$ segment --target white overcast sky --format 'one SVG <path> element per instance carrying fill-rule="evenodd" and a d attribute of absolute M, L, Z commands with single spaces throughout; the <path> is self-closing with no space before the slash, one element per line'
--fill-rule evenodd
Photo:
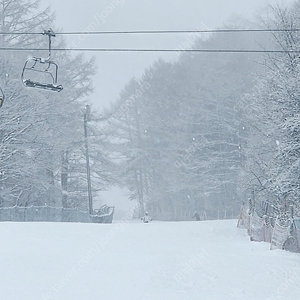
<path fill-rule="evenodd" d="M 65 31 L 88 31 L 94 23 L 93 31 L 146 30 L 168 30 L 201 29 L 203 25 L 210 29 L 214 29 L 221 26 L 231 15 L 238 14 L 250 18 L 259 8 L 269 3 L 273 4 L 279 2 L 275 0 L 144 0 L 40 0 L 43 7 L 50 5 L 57 17 L 56 26 Z M 115 100 L 123 87 L 132 77 L 139 77 L 148 66 L 160 57 L 167 59 L 176 59 L 177 54 L 147 53 L 95 53 L 98 70 L 94 80 L 95 92 L 91 98 L 94 108 L 101 109 L 108 106 L 110 102 Z M 188 36 L 182 35 L 175 35 L 163 36 L 157 35 L 145 36 L 141 35 L 129 36 L 115 35 L 86 37 L 81 41 L 78 36 L 67 36 L 67 43 L 82 48 L 94 47 L 113 48 L 164 48 L 177 49 L 187 40 Z M 114 190 L 103 194 L 102 204 L 106 203 L 124 208 L 128 205 L 128 201 L 124 201 L 124 196 L 118 191 Z M 293 0 L 287 0 L 283 3 L 289 3 Z"/>
<path fill-rule="evenodd" d="M 85 31 L 93 26 L 93 31 L 130 30 L 151 30 L 200 29 L 204 25 L 210 29 L 220 27 L 232 14 L 239 14 L 250 18 L 257 9 L 269 3 L 273 4 L 279 2 L 275 0 L 84 0 L 41 0 L 42 7 L 51 5 L 52 10 L 56 12 L 57 17 L 56 25 L 64 31 Z M 94 107 L 100 109 L 116 99 L 121 90 L 131 77 L 138 77 L 142 74 L 144 69 L 159 57 L 174 59 L 178 56 L 174 54 L 150 53 L 96 53 L 98 71 L 94 81 L 95 92 L 91 99 Z M 190 37 L 186 35 L 170 35 L 166 36 L 154 35 L 147 36 L 143 35 L 127 36 L 120 35 L 98 36 L 86 37 L 81 41 L 78 36 L 67 36 L 68 43 L 83 48 L 93 47 L 114 48 L 179 48 Z M 285 4 L 293 1 L 286 0 Z"/>

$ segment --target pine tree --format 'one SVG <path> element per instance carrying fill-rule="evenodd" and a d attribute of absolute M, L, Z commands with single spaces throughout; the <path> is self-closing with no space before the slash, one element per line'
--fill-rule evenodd
<path fill-rule="evenodd" d="M 24 52 L 2 51 L 1 68 L 1 85 L 6 95 L 6 102 L 2 108 L 0 118 L 1 122 L 0 133 L 1 141 L 0 146 L 1 172 L 0 182 L 1 188 L 0 197 L 2 206 L 18 205 L 22 206 L 35 205 L 71 206 L 88 208 L 86 198 L 80 197 L 87 192 L 74 187 L 84 186 L 86 179 L 83 175 L 83 169 L 85 165 L 83 147 L 84 143 L 83 132 L 83 112 L 87 97 L 92 93 L 92 76 L 95 72 L 94 59 L 86 60 L 82 55 L 72 56 L 65 52 L 54 53 L 52 58 L 59 66 L 59 83 L 65 87 L 61 93 L 48 92 L 24 87 L 20 79 L 22 68 L 28 55 L 47 57 L 48 52 Z M 48 47 L 48 41 L 46 36 L 32 33 L 41 33 L 49 28 L 55 29 L 53 13 L 48 9 L 39 11 L 39 1 L 12 1 L 0 1 L 0 20 L 1 31 L 9 34 L 2 35 L 1 45 L 7 47 Z M 53 38 L 53 44 L 64 48 L 65 42 L 59 35 Z M 81 165 L 80 170 L 76 166 Z M 73 158 L 77 156 L 81 159 Z M 74 185 L 71 189 L 72 181 Z"/>

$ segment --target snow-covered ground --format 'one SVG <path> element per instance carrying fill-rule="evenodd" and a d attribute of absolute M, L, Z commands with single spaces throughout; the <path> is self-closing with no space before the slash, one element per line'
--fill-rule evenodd
<path fill-rule="evenodd" d="M 239 299 L 243 300 L 300 299 L 300 255 L 278 250 L 269 250 L 269 244 L 250 242 L 245 230 L 236 228 L 236 221 L 228 220 L 226 221 L 184 222 L 156 222 L 145 224 L 137 222 L 105 224 L 39 223 L 0 223 L 0 237 L 1 241 L 0 254 L 0 299 L 7 300 L 135 300 L 191 300 L 195 299 L 212 300 Z"/>

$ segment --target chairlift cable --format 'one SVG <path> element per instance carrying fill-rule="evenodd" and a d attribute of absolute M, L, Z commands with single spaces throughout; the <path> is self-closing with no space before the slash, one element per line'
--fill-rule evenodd
<path fill-rule="evenodd" d="M 300 53 L 300 50 L 266 50 L 244 49 L 184 49 L 178 48 L 180 49 L 146 49 L 124 48 L 52 48 L 51 51 L 68 51 L 91 52 L 183 52 L 206 53 Z M 0 51 L 47 51 L 50 49 L 42 48 L 28 48 L 6 47 L 0 47 Z"/>
<path fill-rule="evenodd" d="M 55 35 L 91 35 L 112 34 L 176 34 L 199 33 L 232 33 L 237 32 L 235 33 L 244 32 L 299 32 L 300 28 L 272 29 L 273 28 L 259 29 L 252 29 L 204 29 L 182 30 L 143 30 L 121 31 L 85 31 L 63 32 L 56 32 Z M 0 35 L 38 35 L 43 34 L 43 32 L 0 32 Z"/>
<path fill-rule="evenodd" d="M 210 29 L 204 30 L 199 29 L 191 30 L 147 30 L 125 31 L 93 31 L 71 32 L 66 32 L 58 33 L 56 34 L 67 35 L 90 35 L 113 34 L 176 34 L 199 33 L 227 33 L 250 32 L 284 32 L 288 31 L 299 32 L 300 28 L 296 28 L 294 29 L 218 29 L 208 30 Z"/>

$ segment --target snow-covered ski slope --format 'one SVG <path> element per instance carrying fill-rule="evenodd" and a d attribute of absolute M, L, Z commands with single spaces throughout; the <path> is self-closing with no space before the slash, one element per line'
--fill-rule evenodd
<path fill-rule="evenodd" d="M 142 300 L 190 300 L 197 299 L 206 300 L 249 299 L 253 300 L 300 299 L 300 255 L 279 250 L 269 250 L 270 244 L 250 242 L 245 230 L 236 228 L 237 220 L 226 221 L 184 222 L 154 222 L 147 224 L 137 222 L 105 224 L 37 223 L 0 223 L 1 246 L 0 251 L 0 299 L 7 300 Z"/>

